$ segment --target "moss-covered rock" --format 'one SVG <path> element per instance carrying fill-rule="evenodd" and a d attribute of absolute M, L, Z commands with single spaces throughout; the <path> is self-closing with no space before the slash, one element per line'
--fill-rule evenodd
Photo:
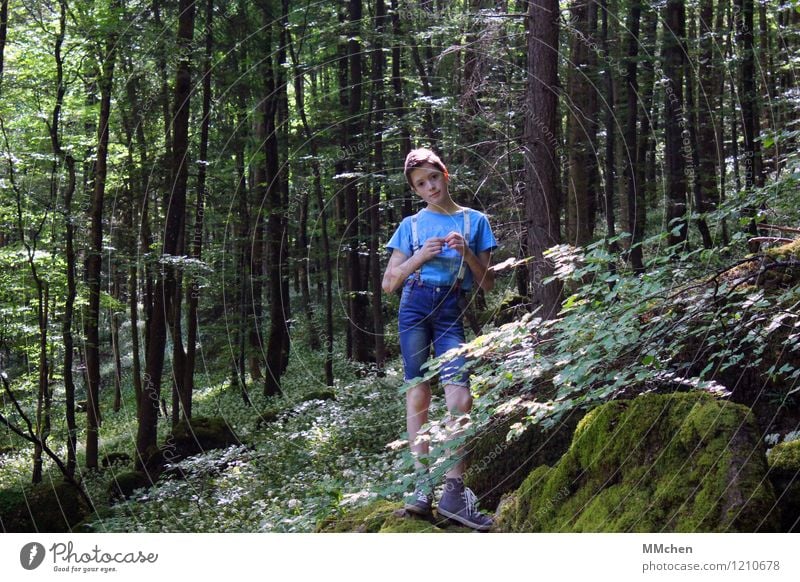
<path fill-rule="evenodd" d="M 509 532 L 675 532 L 776 531 L 779 523 L 773 488 L 765 477 L 767 469 L 765 453 L 752 415 L 746 407 L 718 400 L 708 394 L 683 393 L 667 395 L 646 395 L 627 401 L 614 401 L 594 409 L 579 423 L 568 451 L 553 468 L 543 466 L 533 470 L 513 496 L 501 503 L 496 529 Z"/>
<path fill-rule="evenodd" d="M 354 532 L 359 533 L 446 533 L 467 532 L 472 531 L 467 528 L 453 525 L 448 521 L 437 521 L 432 516 L 430 520 L 410 515 L 400 507 L 398 503 L 385 500 L 378 500 L 336 518 L 327 520 L 317 530 L 321 532 L 334 533 Z"/>
<path fill-rule="evenodd" d="M 53 483 L 42 483 L 23 489 L 12 489 L 0 490 L 0 530 L 11 533 L 35 532 L 44 533 L 62 533 L 71 532 L 73 527 L 84 519 L 90 510 L 74 485 L 61 481 Z"/>
<path fill-rule="evenodd" d="M 162 473 L 167 463 L 176 463 L 184 459 L 209 450 L 225 448 L 242 443 L 228 424 L 222 417 L 192 417 L 191 422 L 183 420 L 176 425 L 163 444 L 154 450 L 148 450 L 145 466 L 148 472 L 154 479 Z"/>
<path fill-rule="evenodd" d="M 102 466 L 106 468 L 113 465 L 126 465 L 130 464 L 132 459 L 128 454 L 120 452 L 113 452 L 103 456 L 102 461 Z"/>
<path fill-rule="evenodd" d="M 152 484 L 145 472 L 135 471 L 121 473 L 114 476 L 108 486 L 108 492 L 109 498 L 112 502 L 117 500 L 129 498 L 135 490 L 150 487 Z"/>
<path fill-rule="evenodd" d="M 497 507 L 502 495 L 519 487 L 531 470 L 540 465 L 554 465 L 568 449 L 572 440 L 572 435 L 579 421 L 586 412 L 574 408 L 570 416 L 551 429 L 544 429 L 539 426 L 531 426 L 517 436 L 508 440 L 509 429 L 523 418 L 524 412 L 495 417 L 487 428 L 478 433 L 467 446 L 469 453 L 469 464 L 464 477 L 465 482 L 477 495 L 483 509 L 492 509 Z"/>
<path fill-rule="evenodd" d="M 800 531 L 800 440 L 778 444 L 769 451 L 768 460 L 770 469 L 769 476 L 775 490 L 781 517 L 781 531 L 788 532 L 795 532 Z"/>

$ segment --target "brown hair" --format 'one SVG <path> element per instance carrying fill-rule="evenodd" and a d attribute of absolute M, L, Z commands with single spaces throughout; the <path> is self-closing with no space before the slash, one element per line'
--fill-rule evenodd
<path fill-rule="evenodd" d="M 409 152 L 406 158 L 404 166 L 404 173 L 407 181 L 412 188 L 414 188 L 410 178 L 410 173 L 416 168 L 427 162 L 438 168 L 444 174 L 445 179 L 449 179 L 449 173 L 445 165 L 436 153 L 429 149 L 425 148 L 418 148 Z"/>

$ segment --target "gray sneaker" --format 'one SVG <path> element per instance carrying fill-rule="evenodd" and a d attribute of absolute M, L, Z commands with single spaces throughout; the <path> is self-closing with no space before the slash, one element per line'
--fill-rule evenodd
<path fill-rule="evenodd" d="M 432 512 L 432 495 L 421 486 L 417 486 L 413 494 L 407 498 L 404 507 L 405 510 L 411 513 L 422 516 L 429 516 Z"/>
<path fill-rule="evenodd" d="M 478 531 L 488 531 L 493 524 L 492 518 L 479 512 L 477 505 L 477 498 L 470 488 L 465 487 L 461 479 L 452 479 L 448 478 L 445 485 L 444 492 L 437 508 L 437 512 L 441 515 Z"/>

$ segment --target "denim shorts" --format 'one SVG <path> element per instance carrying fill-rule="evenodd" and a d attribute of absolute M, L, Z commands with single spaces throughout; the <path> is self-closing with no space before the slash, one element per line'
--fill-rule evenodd
<path fill-rule="evenodd" d="M 400 302 L 399 315 L 399 340 L 404 366 L 404 379 L 408 381 L 423 375 L 421 368 L 428 359 L 432 343 L 435 355 L 439 356 L 451 349 L 461 346 L 465 341 L 462 312 L 459 302 L 461 292 L 448 286 L 438 287 L 412 279 L 404 285 Z M 468 373 L 463 369 L 466 359 L 462 354 L 442 363 L 440 370 L 440 381 L 442 385 L 452 384 L 469 387 Z"/>

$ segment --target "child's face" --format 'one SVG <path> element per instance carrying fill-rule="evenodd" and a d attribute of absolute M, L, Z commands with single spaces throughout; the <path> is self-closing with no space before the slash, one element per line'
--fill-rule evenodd
<path fill-rule="evenodd" d="M 412 170 L 409 176 L 415 192 L 428 204 L 438 205 L 446 201 L 449 197 L 447 181 L 442 171 L 432 164 L 425 162 L 424 164 Z"/>

